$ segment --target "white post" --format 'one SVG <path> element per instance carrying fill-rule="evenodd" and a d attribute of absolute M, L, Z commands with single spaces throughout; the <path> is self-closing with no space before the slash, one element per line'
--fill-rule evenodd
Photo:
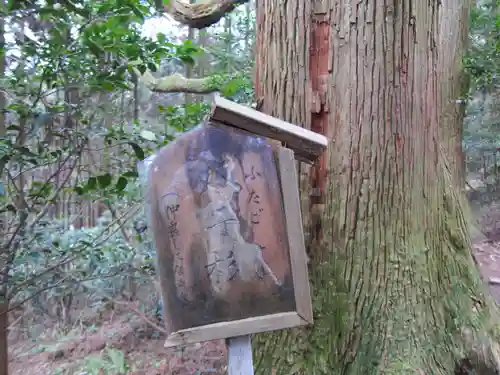
<path fill-rule="evenodd" d="M 244 336 L 234 337 L 226 339 L 226 343 L 228 355 L 228 375 L 254 375 L 251 340 L 251 335 L 246 335 Z"/>

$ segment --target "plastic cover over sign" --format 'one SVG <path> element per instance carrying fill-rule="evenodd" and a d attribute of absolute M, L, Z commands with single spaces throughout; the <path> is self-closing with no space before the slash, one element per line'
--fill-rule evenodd
<path fill-rule="evenodd" d="M 205 123 L 175 140 L 143 162 L 142 180 L 146 190 L 150 226 L 156 248 L 158 269 L 165 309 L 164 314 L 167 327 L 170 332 L 204 325 L 296 310 L 295 303 L 280 185 L 272 146 L 263 139 L 220 124 Z"/>

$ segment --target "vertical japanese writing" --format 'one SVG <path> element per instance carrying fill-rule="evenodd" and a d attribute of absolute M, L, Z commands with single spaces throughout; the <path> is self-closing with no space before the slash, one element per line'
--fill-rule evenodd
<path fill-rule="evenodd" d="M 252 180 L 252 181 L 262 177 L 262 173 L 256 170 L 255 166 L 251 165 L 250 170 L 248 173 L 244 173 L 245 180 L 249 180 L 248 179 Z"/>
<path fill-rule="evenodd" d="M 165 198 L 165 205 L 167 232 L 170 239 L 175 250 L 175 252 L 179 250 L 177 242 L 178 238 L 180 234 L 178 227 L 177 214 L 180 208 L 180 204 L 178 202 L 178 197 L 176 193 L 174 199 L 171 194 L 167 194 L 164 198 Z"/>
<path fill-rule="evenodd" d="M 250 212 L 250 222 L 253 226 L 261 223 L 261 216 L 264 211 L 262 204 L 263 202 L 261 192 L 256 190 L 256 186 L 263 186 L 264 181 L 262 179 L 263 174 L 253 165 L 251 165 L 248 172 L 244 172 L 245 181 L 249 190 L 249 194 L 247 200 Z M 256 267 L 253 268 L 255 278 L 262 280 L 266 274 L 270 276 L 276 285 L 281 285 L 281 283 L 274 274 L 270 267 L 263 258 L 262 251 L 266 247 L 255 243 L 252 250 L 256 258 Z M 248 247 L 244 250 L 249 251 Z"/>
<path fill-rule="evenodd" d="M 175 283 L 178 290 L 178 296 L 182 301 L 187 301 L 187 295 L 185 291 L 186 286 L 184 264 L 184 260 L 179 242 L 180 232 L 178 222 L 178 216 L 180 208 L 180 197 L 175 193 L 169 193 L 163 197 L 164 206 L 166 218 L 166 231 L 171 243 L 174 260 L 173 265 L 173 272 L 175 276 Z"/>
<path fill-rule="evenodd" d="M 260 223 L 260 217 L 264 210 L 261 206 L 261 195 L 257 193 L 253 187 L 251 187 L 249 192 L 248 201 L 250 208 L 250 220 L 253 225 Z M 262 172 L 256 170 L 255 166 L 251 165 L 249 171 L 244 173 L 245 180 L 248 182 L 257 180 L 262 178 Z"/>

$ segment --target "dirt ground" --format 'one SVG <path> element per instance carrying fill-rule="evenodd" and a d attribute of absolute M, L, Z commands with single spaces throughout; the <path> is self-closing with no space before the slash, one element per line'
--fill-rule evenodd
<path fill-rule="evenodd" d="M 124 312 L 105 319 L 105 323 L 98 326 L 76 328 L 63 334 L 59 334 L 54 330 L 47 329 L 35 339 L 23 340 L 10 340 L 10 375 L 116 375 L 120 374 L 139 375 L 187 375 L 224 374 L 226 369 L 226 350 L 223 341 L 209 342 L 195 345 L 182 349 L 167 350 L 163 348 L 164 336 L 160 331 L 130 312 Z M 489 282 L 493 294 L 500 303 L 500 204 L 477 210 L 478 230 L 472 235 L 477 260 L 480 265 L 485 281 Z"/>
<path fill-rule="evenodd" d="M 472 240 L 474 245 L 476 259 L 480 266 L 483 277 L 489 284 L 493 295 L 498 303 L 500 303 L 500 202 L 478 210 L 476 213 L 479 231 L 472 236 Z"/>
<path fill-rule="evenodd" d="M 75 330 L 57 338 L 11 342 L 10 347 L 10 375 L 54 375 L 58 374 L 93 375 L 117 375 L 121 374 L 136 375 L 182 375 L 223 374 L 226 368 L 225 347 L 222 341 L 210 342 L 190 346 L 181 350 L 170 350 L 162 348 L 166 336 L 149 327 L 147 323 L 138 319 L 131 320 L 124 316 L 119 316 L 100 327 L 86 330 Z"/>

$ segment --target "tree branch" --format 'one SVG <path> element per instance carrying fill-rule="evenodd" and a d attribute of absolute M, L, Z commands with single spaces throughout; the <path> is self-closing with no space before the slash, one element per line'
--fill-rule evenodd
<path fill-rule="evenodd" d="M 166 12 L 168 13 L 177 21 L 192 28 L 201 29 L 208 27 L 216 23 L 226 14 L 234 10 L 239 5 L 247 3 L 250 0 L 203 0 L 192 4 L 185 0 L 170 0 L 168 5 L 165 8 Z"/>
<path fill-rule="evenodd" d="M 136 307 L 135 303 L 131 302 L 126 302 L 115 299 L 109 296 L 106 296 L 113 304 L 120 305 L 125 307 L 138 315 L 140 319 L 144 321 L 152 327 L 158 331 L 166 335 L 168 335 L 169 332 L 163 327 L 155 323 L 150 319 L 149 319 L 145 313 L 141 312 L 139 308 Z"/>
<path fill-rule="evenodd" d="M 216 23 L 224 16 L 232 11 L 238 6 L 249 2 L 249 0 L 201 0 L 196 3 L 191 3 L 187 0 L 170 0 L 168 4 L 164 7 L 165 11 L 169 14 L 177 21 L 192 28 L 199 29 L 203 29 Z M 222 83 L 216 77 L 192 78 L 187 78 L 179 74 L 175 74 L 165 77 L 155 78 L 149 70 L 141 74 L 135 67 L 133 70 L 138 79 L 152 91 L 162 93 L 183 93 L 208 94 L 220 90 Z M 157 9 L 163 8 L 163 1 L 157 0 Z"/>
<path fill-rule="evenodd" d="M 206 94 L 221 90 L 220 89 L 220 83 L 214 77 L 194 78 L 186 78 L 179 74 L 175 74 L 163 77 L 156 78 L 147 70 L 143 75 L 136 69 L 134 69 L 135 74 L 139 77 L 140 81 L 148 87 L 152 92 L 169 93 L 185 93 Z"/>

